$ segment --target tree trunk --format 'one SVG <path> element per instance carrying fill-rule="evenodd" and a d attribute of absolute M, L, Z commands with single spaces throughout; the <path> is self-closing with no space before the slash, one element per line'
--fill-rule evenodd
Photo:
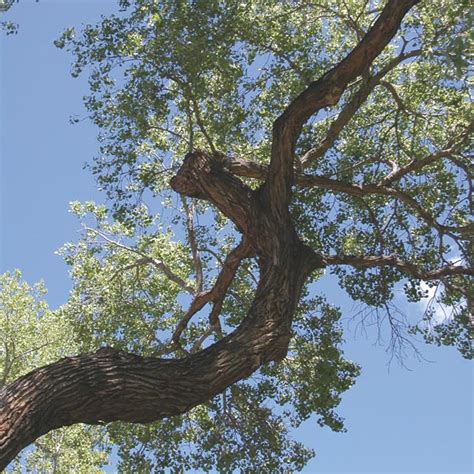
<path fill-rule="evenodd" d="M 234 383 L 248 377 L 264 363 L 284 359 L 291 334 L 291 323 L 301 290 L 308 275 L 320 262 L 313 252 L 301 243 L 290 224 L 267 218 L 272 212 L 262 200 L 261 193 L 252 191 L 231 175 L 220 169 L 219 161 L 207 155 L 196 153 L 188 156 L 181 170 L 171 184 L 180 192 L 211 200 L 242 229 L 247 240 L 252 242 L 251 251 L 259 256 L 260 279 L 252 306 L 242 324 L 231 334 L 199 353 L 180 359 L 145 358 L 106 347 L 94 353 L 65 358 L 55 363 L 38 369 L 22 377 L 4 389 L 0 396 L 0 469 L 4 468 L 21 450 L 40 436 L 56 428 L 82 422 L 92 424 L 119 420 L 139 423 L 148 422 L 183 413 L 209 399 Z"/>

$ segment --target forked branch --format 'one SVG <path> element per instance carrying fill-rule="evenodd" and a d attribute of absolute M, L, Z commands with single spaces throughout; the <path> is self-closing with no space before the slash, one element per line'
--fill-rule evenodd
<path fill-rule="evenodd" d="M 408 59 L 419 55 L 422 50 L 414 50 L 407 53 L 403 52 L 388 62 L 388 64 L 375 74 L 362 79 L 362 83 L 349 101 L 340 112 L 337 117 L 331 124 L 325 138 L 315 147 L 307 151 L 300 159 L 303 168 L 307 168 L 314 162 L 322 157 L 335 143 L 341 132 L 354 116 L 378 84 L 381 84 L 381 79 L 402 62 Z"/>
<path fill-rule="evenodd" d="M 191 303 L 190 307 L 176 327 L 171 339 L 172 345 L 180 346 L 180 339 L 181 335 L 194 315 L 202 309 L 207 303 L 212 302 L 213 306 L 209 316 L 209 322 L 211 327 L 218 323 L 218 317 L 221 311 L 223 302 L 228 289 L 234 278 L 237 270 L 242 260 L 247 257 L 251 256 L 251 247 L 247 242 L 243 242 L 228 254 L 225 260 L 222 268 L 213 286 L 210 290 L 199 293 Z"/>

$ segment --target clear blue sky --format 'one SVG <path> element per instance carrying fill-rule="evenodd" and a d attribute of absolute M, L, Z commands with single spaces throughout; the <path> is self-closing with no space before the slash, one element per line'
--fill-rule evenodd
<path fill-rule="evenodd" d="M 73 200 L 102 200 L 91 175 L 81 167 L 97 153 L 96 130 L 86 121 L 73 126 L 68 123 L 69 115 L 84 115 L 81 97 L 87 93 L 86 78 L 72 79 L 69 74 L 70 56 L 52 45 L 64 27 L 95 21 L 102 14 L 108 14 L 116 8 L 115 0 L 68 0 L 46 1 L 23 0 L 1 19 L 9 18 L 21 24 L 19 34 L 11 37 L 0 36 L 1 138 L 0 223 L 1 227 L 0 272 L 19 268 L 30 284 L 43 278 L 49 291 L 48 300 L 53 309 L 66 301 L 70 285 L 66 267 L 54 251 L 65 242 L 78 238 L 78 223 L 68 212 L 68 203 Z M 344 397 L 340 412 L 346 419 L 348 434 L 336 434 L 320 428 L 311 420 L 293 435 L 315 449 L 319 455 L 307 466 L 306 472 L 371 473 L 471 473 L 473 441 L 472 398 L 472 366 L 451 349 L 430 347 L 420 344 L 423 355 L 432 362 L 406 361 L 412 372 L 392 363 L 389 372 L 384 347 L 372 345 L 376 335 L 369 332 L 367 338 L 347 332 L 346 355 L 362 365 L 363 371 L 356 384 Z M 329 280 L 320 285 L 332 302 L 342 303 L 345 314 L 350 315 L 353 308 Z M 419 307 L 412 306 L 409 311 L 420 311 Z"/>

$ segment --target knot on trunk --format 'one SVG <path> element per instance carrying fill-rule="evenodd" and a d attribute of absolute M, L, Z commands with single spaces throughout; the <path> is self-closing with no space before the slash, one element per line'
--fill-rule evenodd
<path fill-rule="evenodd" d="M 180 169 L 170 182 L 172 189 L 183 195 L 196 198 L 204 199 L 214 204 L 221 212 L 232 220 L 243 234 L 248 233 L 251 225 L 257 221 L 256 215 L 260 213 L 255 207 L 252 190 L 236 177 L 224 169 L 225 159 L 221 154 L 211 154 L 201 151 L 196 151 L 187 154 Z"/>
<path fill-rule="evenodd" d="M 179 193 L 190 197 L 203 198 L 207 198 L 206 191 L 205 193 L 200 184 L 201 179 L 212 172 L 222 169 L 223 165 L 223 161 L 221 155 L 212 155 L 200 150 L 196 150 L 185 155 L 183 163 L 177 174 L 171 179 L 170 184 L 173 190 Z"/>

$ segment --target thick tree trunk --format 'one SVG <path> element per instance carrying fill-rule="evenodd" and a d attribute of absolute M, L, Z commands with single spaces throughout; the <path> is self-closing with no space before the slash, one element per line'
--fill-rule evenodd
<path fill-rule="evenodd" d="M 254 303 L 246 319 L 235 332 L 207 349 L 184 359 L 172 360 L 145 358 L 108 348 L 102 349 L 97 352 L 64 359 L 36 370 L 13 383 L 1 394 L 0 421 L 0 469 L 5 467 L 19 451 L 39 437 L 53 429 L 77 423 L 98 423 L 119 420 L 131 422 L 148 422 L 183 413 L 216 395 L 235 382 L 248 377 L 265 362 L 281 359 L 285 356 L 290 336 L 291 319 L 304 279 L 310 269 L 304 255 L 296 250 L 286 271 L 274 265 L 262 269 L 266 273 L 259 284 Z"/>
<path fill-rule="evenodd" d="M 109 348 L 101 349 L 95 353 L 66 358 L 31 372 L 4 389 L 0 396 L 0 468 L 4 468 L 20 450 L 42 435 L 53 429 L 81 422 L 90 424 L 115 421 L 148 422 L 183 413 L 216 395 L 235 382 L 248 377 L 264 363 L 281 359 L 285 357 L 291 333 L 291 323 L 301 290 L 308 275 L 320 262 L 313 252 L 300 242 L 290 224 L 268 219 L 269 211 L 257 193 L 252 191 L 235 178 L 220 169 L 220 163 L 207 155 L 197 153 L 187 157 L 182 169 L 172 184 L 179 192 L 196 195 L 211 200 L 241 228 L 252 243 L 252 253 L 259 255 L 260 279 L 252 306 L 242 324 L 231 334 L 205 350 L 185 358 L 172 360 L 142 357 Z"/>

